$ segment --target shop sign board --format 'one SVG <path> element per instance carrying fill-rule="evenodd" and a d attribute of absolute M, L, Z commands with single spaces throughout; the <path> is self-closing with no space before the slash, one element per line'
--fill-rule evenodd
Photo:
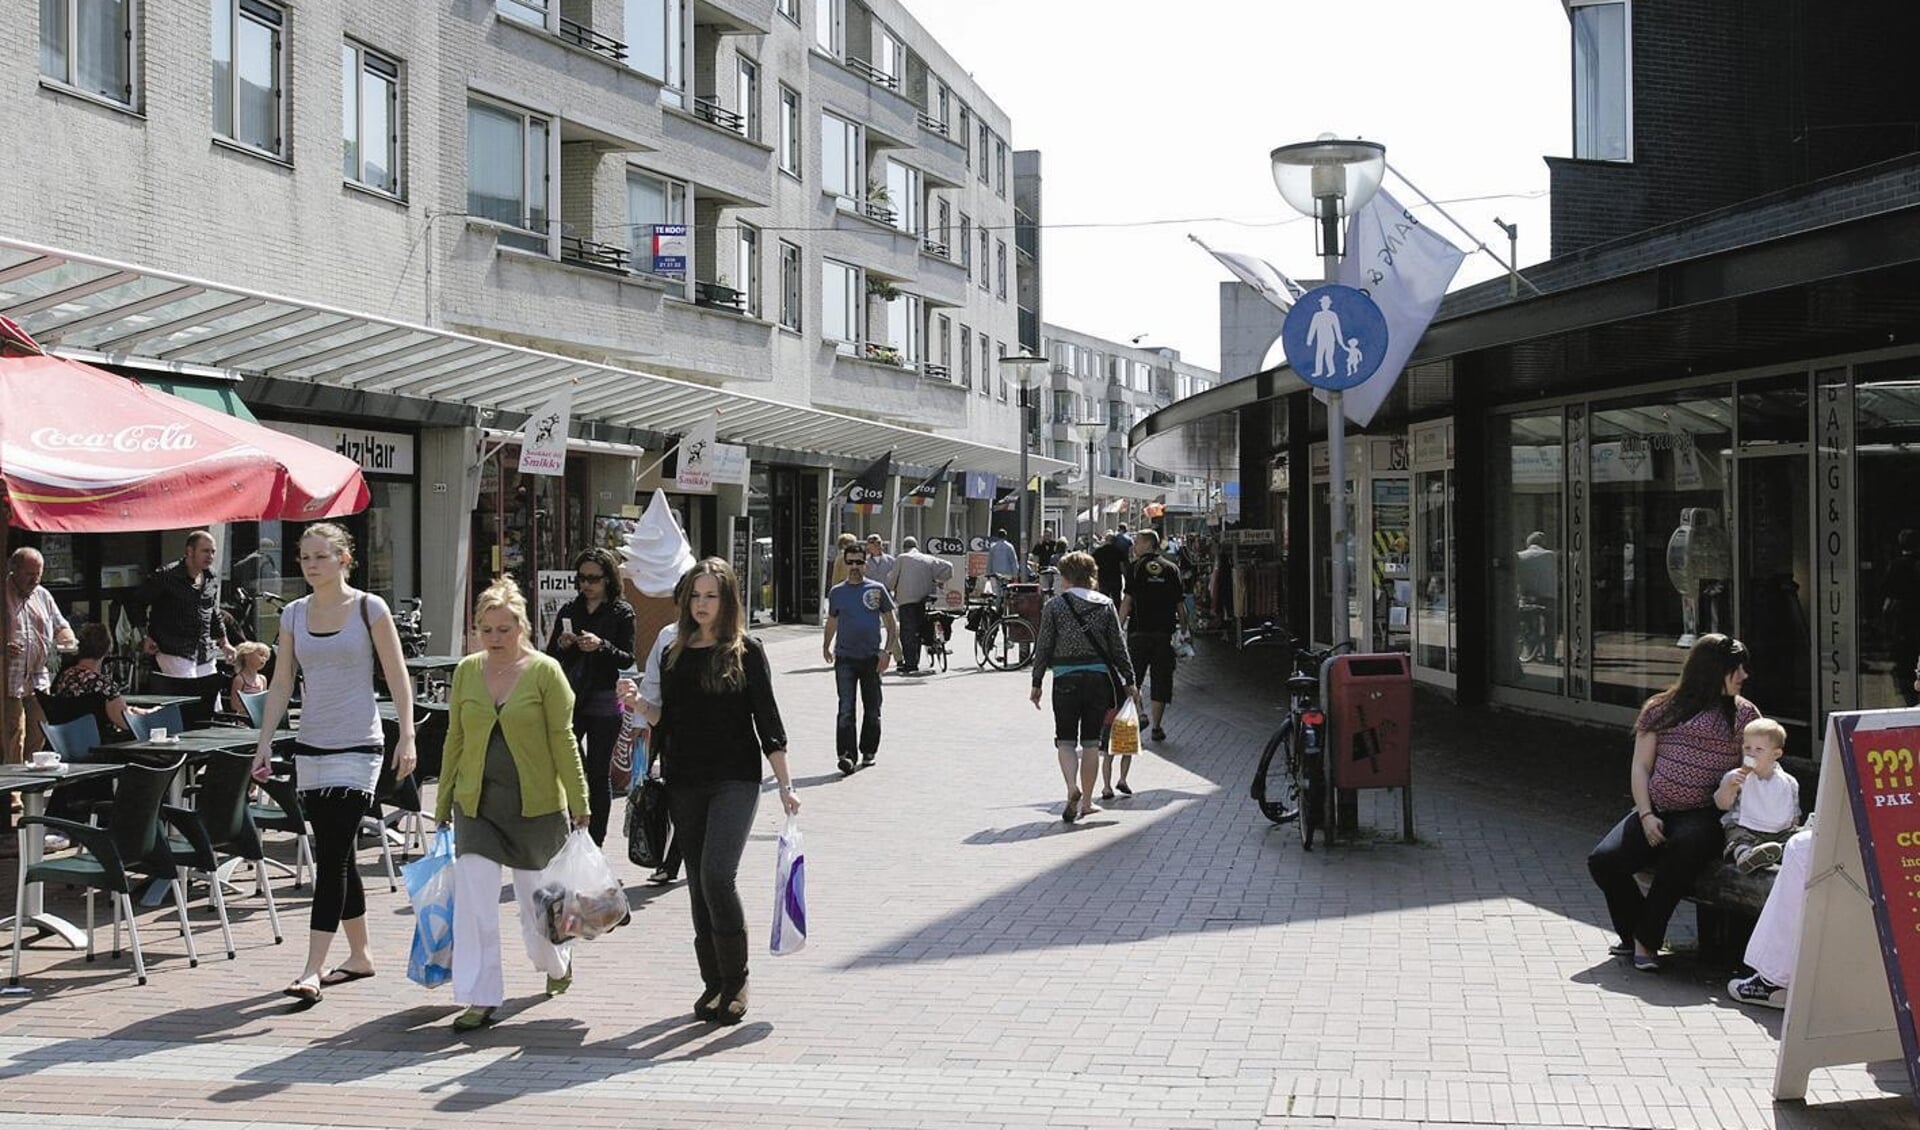
<path fill-rule="evenodd" d="M 1238 529 L 1225 531 L 1222 537 L 1223 542 L 1228 545 L 1249 546 L 1261 545 L 1266 546 L 1275 544 L 1275 531 L 1269 527 L 1259 529 Z"/>
<path fill-rule="evenodd" d="M 571 386 L 565 386 L 551 395 L 527 420 L 520 443 L 519 473 L 564 476 L 570 423 Z"/>
<path fill-rule="evenodd" d="M 1835 713 L 1828 720 L 1799 944 L 1777 1061 L 1774 1094 L 1779 1099 L 1802 1099 L 1813 1068 L 1901 1058 L 1920 1104 L 1920 1039 L 1911 1005 L 1911 989 L 1920 982 L 1920 798 L 1920 709 Z"/>
<path fill-rule="evenodd" d="M 537 574 L 537 617 L 534 624 L 535 638 L 527 642 L 537 649 L 542 648 L 561 610 L 576 594 L 573 568 L 562 570 L 540 570 Z"/>
<path fill-rule="evenodd" d="M 1444 470 L 1450 468 L 1454 461 L 1454 447 L 1453 424 L 1451 418 L 1410 425 L 1409 440 L 1411 448 L 1411 469 L 1417 472 Z"/>
<path fill-rule="evenodd" d="M 263 425 L 279 433 L 294 436 L 331 450 L 353 461 L 365 473 L 410 477 L 415 471 L 415 438 L 409 434 L 371 429 L 262 420 Z"/>
<path fill-rule="evenodd" d="M 947 562 L 952 568 L 949 579 L 936 594 L 936 607 L 957 611 L 964 608 L 966 597 L 966 581 L 972 570 L 972 559 L 968 551 L 968 543 L 958 538 L 934 536 L 925 539 L 924 552 Z M 979 554 L 981 572 L 985 570 L 985 548 Z"/>

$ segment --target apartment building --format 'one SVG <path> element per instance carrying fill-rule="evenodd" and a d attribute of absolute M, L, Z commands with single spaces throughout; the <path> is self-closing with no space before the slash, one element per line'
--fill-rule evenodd
<path fill-rule="evenodd" d="M 1020 420 L 997 358 L 1018 351 L 1021 282 L 1016 233 L 1010 119 L 899 3 L 882 0 L 470 0 L 404 5 L 361 0 L 219 0 L 198 4 L 39 0 L 37 34 L 8 41 L 0 114 L 23 159 L 0 171 L 0 308 L 53 349 L 194 395 L 214 395 L 271 425 L 368 455 L 376 508 L 355 520 L 376 590 L 393 599 L 422 596 L 438 638 L 457 640 L 473 584 L 506 569 L 531 583 L 614 531 L 639 494 L 666 488 L 700 553 L 731 553 L 750 573 L 757 614 L 792 621 L 816 613 L 824 544 L 841 520 L 834 487 L 890 450 L 899 476 L 915 480 L 941 466 L 1015 474 Z M 148 536 L 58 546 L 74 564 L 65 599 L 82 615 L 108 615 L 127 565 L 159 561 L 162 543 Z M 671 443 L 717 410 L 719 439 L 748 447 L 749 473 L 711 493 L 678 493 Z M 520 476 L 514 436 L 524 417 L 560 388 L 572 389 L 574 448 L 564 477 Z M 290 532 L 266 525 L 221 530 L 229 560 L 286 546 Z M 988 519 L 945 497 L 923 523 L 961 534 Z"/>

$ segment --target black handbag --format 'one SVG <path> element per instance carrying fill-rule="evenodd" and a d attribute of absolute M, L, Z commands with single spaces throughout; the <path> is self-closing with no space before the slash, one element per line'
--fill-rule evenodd
<path fill-rule="evenodd" d="M 663 865 L 671 832 L 671 819 L 668 807 L 667 786 L 659 778 L 649 776 L 643 780 L 639 789 L 629 797 L 625 826 L 629 861 L 640 867 L 657 868 Z"/>

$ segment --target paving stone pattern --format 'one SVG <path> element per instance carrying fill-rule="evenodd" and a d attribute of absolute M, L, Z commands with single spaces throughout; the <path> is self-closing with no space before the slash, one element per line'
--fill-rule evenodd
<path fill-rule="evenodd" d="M 635 923 L 579 948 L 574 990 L 546 1001 L 509 928 L 508 1003 L 499 1026 L 464 1037 L 448 1029 L 454 1002 L 403 979 L 411 920 L 403 895 L 388 894 L 372 844 L 361 855 L 381 973 L 303 1010 L 277 994 L 301 963 L 305 898 L 280 879 L 289 943 L 276 948 L 251 888 L 235 899 L 238 960 L 221 960 L 208 912 L 196 913 L 203 964 L 189 970 L 178 935 L 158 910 L 142 914 L 151 981 L 135 987 L 123 959 L 98 961 L 42 944 L 24 958 L 30 998 L 0 998 L 0 1127 L 353 1126 L 581 1126 L 1086 1127 L 1912 1127 L 1917 1121 L 1897 1064 L 1820 1071 L 1807 1106 L 1769 1099 L 1779 1017 L 1725 1001 L 1726 968 L 1682 957 L 1653 978 L 1606 957 L 1603 907 L 1583 868 L 1592 840 L 1625 809 L 1626 737 L 1551 721 L 1465 712 L 1422 694 L 1416 724 L 1416 844 L 1398 842 L 1398 795 L 1367 794 L 1361 844 L 1304 854 L 1292 829 L 1270 829 L 1244 795 L 1252 763 L 1277 717 L 1277 655 L 1212 648 L 1183 666 L 1168 733 L 1134 769 L 1135 796 L 1076 826 L 1063 825 L 1047 715 L 1026 702 L 1027 676 L 955 668 L 931 679 L 888 678 L 880 764 L 844 780 L 832 765 L 833 690 L 811 630 L 767 633 L 803 800 L 812 934 L 800 955 L 765 956 L 778 803 L 766 792 L 741 874 L 755 941 L 752 1014 L 734 1030 L 696 1024 L 685 887 L 643 887 L 616 833 L 608 845 L 634 884 Z M 53 891 L 52 908 L 79 919 L 78 896 Z"/>

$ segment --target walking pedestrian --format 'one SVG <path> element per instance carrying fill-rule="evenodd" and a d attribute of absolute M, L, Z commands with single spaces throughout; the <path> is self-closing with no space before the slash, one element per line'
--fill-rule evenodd
<path fill-rule="evenodd" d="M 571 828 L 587 828 L 591 822 L 586 780 L 574 729 L 574 694 L 557 660 L 532 648 L 525 600 L 512 578 L 502 577 L 481 593 L 474 614 L 482 650 L 461 660 L 452 679 L 445 758 L 436 798 L 435 823 L 454 828 L 453 996 L 468 1008 L 452 1022 L 455 1030 L 468 1031 L 488 1025 L 504 997 L 500 927 L 501 868 L 510 869 L 524 948 L 531 963 L 546 975 L 545 992 L 551 998 L 569 990 L 574 976 L 570 947 L 552 943 L 543 927 L 544 916 L 532 899 L 542 871 L 563 846 Z"/>
<path fill-rule="evenodd" d="M 1011 581 L 1021 580 L 1021 567 L 1017 550 L 1008 539 L 1007 531 L 1003 528 L 994 529 L 988 548 L 988 574 Z"/>
<path fill-rule="evenodd" d="M 1034 650 L 1030 701 L 1039 710 L 1044 676 L 1052 671 L 1056 753 L 1068 796 L 1061 818 L 1067 823 L 1102 810 L 1090 799 L 1113 706 L 1135 693 L 1133 672 L 1113 602 L 1094 588 L 1095 565 L 1090 555 L 1078 551 L 1061 557 L 1058 567 L 1066 588 L 1044 604 Z"/>
<path fill-rule="evenodd" d="M 649 727 L 647 738 L 648 758 L 646 773 L 660 778 L 662 740 L 657 728 L 662 700 L 663 662 L 665 654 L 679 635 L 677 622 L 662 627 L 650 649 L 642 670 L 642 678 L 637 685 L 630 679 L 619 679 L 618 693 L 630 709 L 639 713 Z M 683 863 L 680 838 L 672 833 L 669 813 L 669 837 L 660 863 L 645 881 L 651 886 L 667 886 L 676 881 Z M 684 575 L 674 588 L 677 595 L 686 582 Z M 676 595 L 676 610 L 681 599 Z"/>
<path fill-rule="evenodd" d="M 1099 545 L 1092 551 L 1091 556 L 1095 563 L 1100 591 L 1116 604 L 1124 598 L 1126 573 L 1131 557 L 1131 539 L 1121 541 L 1122 535 L 1113 531 L 1107 531 Z"/>
<path fill-rule="evenodd" d="M 666 650 L 654 740 L 659 749 L 675 834 L 686 859 L 695 952 L 704 988 L 694 1007 L 695 1018 L 725 1024 L 739 1023 L 748 1009 L 749 948 L 744 911 L 737 889 L 737 871 L 753 822 L 764 775 L 760 762 L 763 755 L 773 771 L 785 812 L 793 816 L 800 808 L 788 768 L 787 740 L 773 692 L 770 665 L 759 641 L 746 635 L 741 622 L 738 580 L 727 561 L 708 557 L 697 564 L 682 583 L 675 639 Z"/>
<path fill-rule="evenodd" d="M 1151 737 L 1157 741 L 1165 739 L 1164 713 L 1172 697 L 1176 659 L 1173 642 L 1174 632 L 1186 626 L 1185 590 L 1177 563 L 1159 552 L 1158 531 L 1143 528 L 1134 535 L 1132 558 L 1120 607 L 1131 661 L 1150 684 Z M 1111 787 L 1130 796 L 1126 778 L 1132 757 L 1122 756 L 1119 778 Z M 1109 778 L 1112 757 L 1103 760 L 1103 782 Z"/>
<path fill-rule="evenodd" d="M 1670 916 L 1703 869 L 1721 856 L 1724 844 L 1721 815 L 1713 797 L 1725 774 L 1741 765 L 1741 740 L 1746 725 L 1761 716 L 1756 706 L 1738 693 L 1747 678 L 1748 650 L 1739 641 L 1717 632 L 1700 636 L 1687 655 L 1678 681 L 1645 702 L 1635 726 L 1635 742 L 1629 782 L 1635 809 L 1606 834 L 1588 857 L 1589 872 L 1603 892 L 1618 940 L 1609 950 L 1616 956 L 1631 957 L 1635 969 L 1655 973 Z M 1643 895 L 1634 875 L 1651 866 L 1655 875 L 1650 889 Z"/>
<path fill-rule="evenodd" d="M 883 585 L 890 585 L 896 560 L 895 556 L 887 552 L 887 543 L 878 533 L 867 535 L 865 542 L 868 558 L 866 574 L 869 579 Z"/>
<path fill-rule="evenodd" d="M 865 578 L 866 552 L 857 542 L 844 551 L 842 562 L 847 578 L 830 590 L 822 643 L 822 658 L 834 667 L 838 700 L 836 744 L 839 770 L 849 776 L 858 766 L 874 766 L 881 738 L 882 676 L 888 668 L 898 648 L 894 599 L 885 587 Z M 856 727 L 856 705 L 860 712 Z"/>
<path fill-rule="evenodd" d="M 204 683 L 216 674 L 219 659 L 232 659 L 234 642 L 220 607 L 220 580 L 213 568 L 219 552 L 211 534 L 203 528 L 187 534 L 182 558 L 148 576 L 127 606 L 133 625 L 146 633 L 141 648 L 152 657 L 161 676 Z"/>
<path fill-rule="evenodd" d="M 301 715 L 296 732 L 295 762 L 300 801 L 313 833 L 315 874 L 308 952 L 303 972 L 282 992 L 307 1003 L 318 1003 L 325 988 L 373 976 L 363 887 L 353 859 L 361 822 L 371 808 L 382 765 L 384 738 L 375 691 L 376 660 L 393 695 L 399 732 L 390 760 L 397 779 L 412 773 L 415 763 L 413 703 L 409 676 L 390 609 L 380 597 L 354 589 L 347 583 L 354 563 L 352 540 L 345 530 L 331 522 L 307 526 L 298 543 L 299 565 L 312 593 L 287 605 L 281 615 L 275 674 L 271 681 L 254 760 L 256 776 L 269 771 L 276 728 L 290 701 L 297 676 L 304 672 Z M 335 932 L 345 933 L 350 953 L 337 967 L 326 966 Z"/>
<path fill-rule="evenodd" d="M 621 672 L 634 664 L 635 610 L 619 595 L 619 564 L 610 549 L 591 547 L 575 556 L 575 583 L 579 595 L 559 610 L 545 651 L 561 664 L 574 695 L 573 731 L 585 765 L 590 813 L 589 833 L 597 846 L 604 843 L 611 804 L 611 768 L 613 748 L 619 737 L 621 720 L 615 688 Z"/>
<path fill-rule="evenodd" d="M 890 588 L 898 609 L 902 655 L 901 674 L 913 676 L 933 673 L 932 669 L 920 667 L 921 649 L 925 640 L 926 602 L 942 590 L 952 577 L 952 564 L 944 559 L 920 552 L 916 538 L 907 537 L 902 540 L 903 552 L 895 563 Z"/>

